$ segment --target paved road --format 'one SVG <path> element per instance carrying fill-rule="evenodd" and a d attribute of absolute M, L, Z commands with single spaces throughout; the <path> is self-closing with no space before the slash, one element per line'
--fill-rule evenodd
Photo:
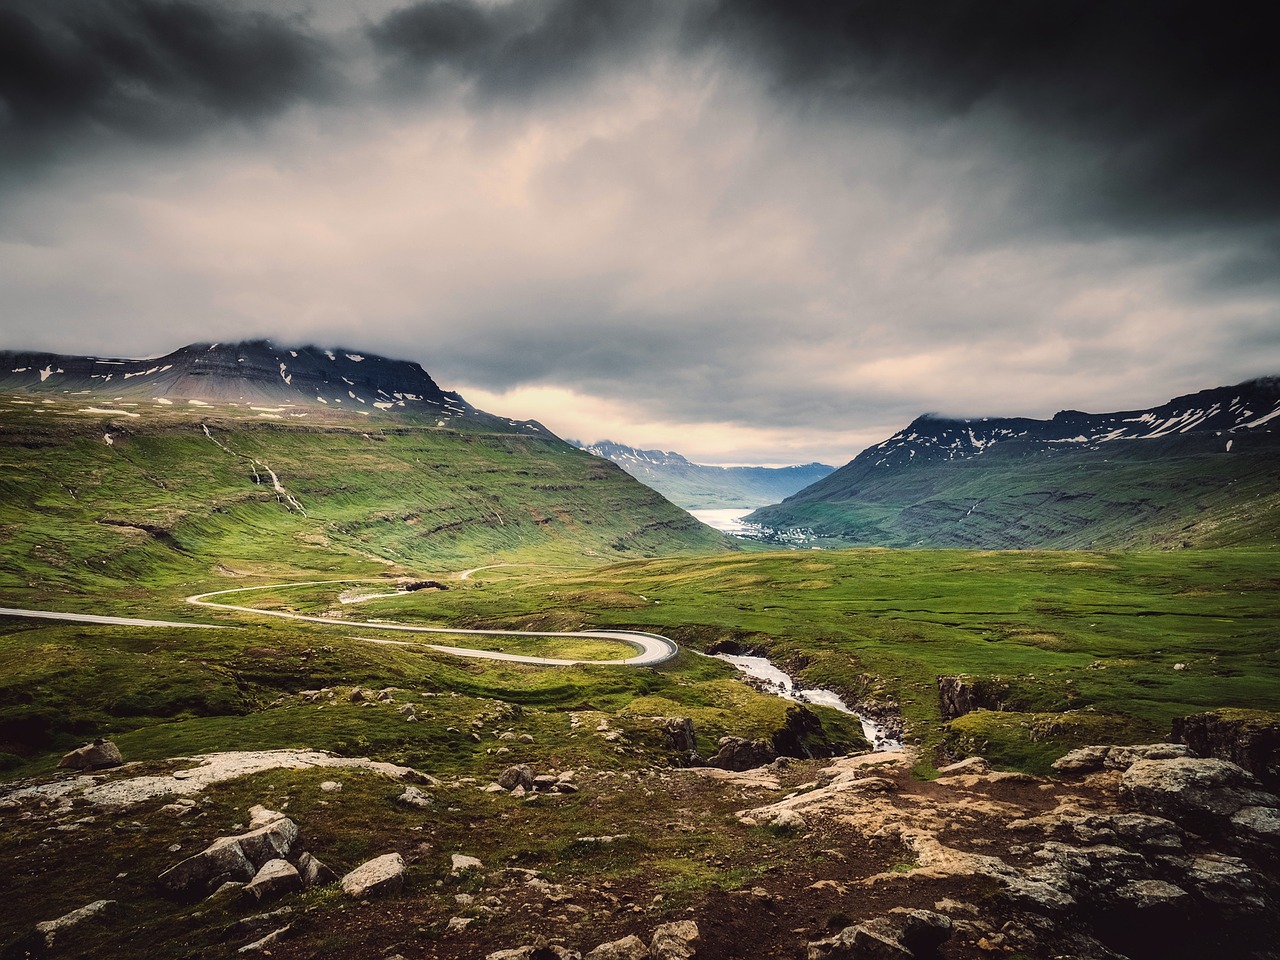
<path fill-rule="evenodd" d="M 0 608 L 0 616 L 49 619 L 64 621 L 114 625 L 187 628 L 202 629 L 226 629 L 226 625 L 220 625 L 170 621 L 70 613 L 12 608 Z"/>
<path fill-rule="evenodd" d="M 420 626 L 364 621 L 353 621 L 275 611 L 213 601 L 208 598 L 264 590 L 350 583 L 386 583 L 378 580 L 335 580 L 279 584 L 215 591 L 186 598 L 188 603 L 210 608 L 355 628 L 405 632 L 468 635 L 588 638 L 621 641 L 639 650 L 637 655 L 627 659 L 602 661 L 543 658 L 432 644 L 415 644 L 404 641 L 368 640 L 372 642 L 408 646 L 425 646 L 433 650 L 467 657 L 542 665 L 566 665 L 585 664 L 639 666 L 653 666 L 664 662 L 677 655 L 679 647 L 672 641 L 660 635 L 633 631 L 597 630 L 593 631 L 555 632 L 524 631 L 511 629 L 478 629 Z"/>

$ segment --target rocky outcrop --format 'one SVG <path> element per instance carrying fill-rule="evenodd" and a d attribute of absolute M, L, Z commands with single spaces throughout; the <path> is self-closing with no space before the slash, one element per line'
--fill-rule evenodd
<path fill-rule="evenodd" d="M 670 740 L 673 749 L 686 757 L 697 755 L 697 743 L 695 730 L 692 720 L 687 717 L 668 717 L 661 720 L 663 730 Z"/>
<path fill-rule="evenodd" d="M 855 925 L 848 926 L 832 937 L 808 943 L 807 960 L 909 960 L 934 956 L 939 946 L 951 937 L 953 927 L 952 922 L 947 916 L 927 910 L 898 908 L 883 916 Z"/>
<path fill-rule="evenodd" d="M 1106 770 L 1125 770 L 1138 761 L 1188 757 L 1192 754 L 1189 748 L 1180 743 L 1160 743 L 1140 745 L 1091 745 L 1071 751 L 1052 764 L 1054 770 L 1067 774 L 1080 774 Z"/>
<path fill-rule="evenodd" d="M 98 739 L 64 755 L 59 762 L 58 767 L 76 770 L 100 770 L 122 765 L 124 761 L 121 753 L 116 744 L 108 740 Z"/>
<path fill-rule="evenodd" d="M 717 752 L 706 761 L 709 766 L 732 771 L 744 771 L 764 766 L 776 759 L 778 755 L 770 742 L 760 739 L 752 741 L 741 737 L 727 736 L 719 739 Z"/>
<path fill-rule="evenodd" d="M 1174 739 L 1184 743 L 1200 756 L 1229 760 L 1249 771 L 1271 792 L 1280 791 L 1280 714 L 1225 709 L 1177 718 L 1173 721 L 1172 734 Z"/>
<path fill-rule="evenodd" d="M 937 681 L 941 719 L 951 720 L 978 709 L 1003 710 L 1003 702 L 1008 692 L 1008 685 L 994 677 L 974 677 L 960 675 L 956 676 L 938 676 Z"/>
<path fill-rule="evenodd" d="M 806 706 L 794 705 L 787 708 L 784 726 L 772 734 L 771 745 L 776 755 L 808 759 L 833 756 L 843 751 L 831 742 L 818 716 Z"/>
<path fill-rule="evenodd" d="M 1172 759 L 1137 761 L 1125 771 L 1120 782 L 1120 797 L 1145 812 L 1165 817 L 1198 832 L 1232 833 L 1260 843 L 1274 842 L 1280 850 L 1280 798 L 1263 790 L 1254 776 L 1233 762 L 1211 758 L 1176 758 Z"/>
<path fill-rule="evenodd" d="M 325 865 L 308 853 L 298 853 L 299 829 L 296 823 L 282 814 L 259 805 L 250 808 L 249 830 L 242 834 L 220 837 L 199 853 L 187 858 L 160 874 L 157 883 L 162 893 L 175 899 L 184 900 L 202 899 L 215 893 L 227 885 L 236 885 L 258 900 L 271 900 L 303 888 L 332 882 L 336 877 Z"/>

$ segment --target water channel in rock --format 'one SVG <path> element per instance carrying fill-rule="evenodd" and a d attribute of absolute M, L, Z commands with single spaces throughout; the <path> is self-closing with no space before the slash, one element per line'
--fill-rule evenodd
<path fill-rule="evenodd" d="M 732 664 L 741 672 L 758 681 L 766 692 L 800 703 L 823 705 L 857 717 L 861 722 L 864 735 L 876 751 L 896 750 L 902 747 L 901 741 L 889 737 L 883 727 L 872 718 L 860 714 L 848 706 L 839 695 L 832 691 L 823 689 L 801 689 L 796 687 L 791 677 L 771 663 L 766 657 L 750 655 L 716 654 L 717 658 Z"/>

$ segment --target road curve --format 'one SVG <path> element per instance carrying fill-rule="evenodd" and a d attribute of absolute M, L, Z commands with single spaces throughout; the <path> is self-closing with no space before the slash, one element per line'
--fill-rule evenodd
<path fill-rule="evenodd" d="M 384 631 L 469 635 L 588 638 L 620 641 L 638 649 L 637 655 L 623 660 L 576 660 L 533 657 L 460 647 L 363 638 L 366 642 L 411 647 L 425 647 L 438 652 L 467 657 L 548 666 L 589 665 L 642 667 L 658 665 L 674 657 L 680 648 L 672 641 L 661 635 L 643 632 L 607 630 L 554 632 L 526 631 L 511 629 L 481 629 L 421 626 L 363 621 L 352 621 L 269 610 L 212 601 L 208 598 L 261 590 L 355 583 L 387 583 L 380 580 L 353 580 L 347 579 L 276 584 L 215 591 L 186 597 L 186 602 L 209 608 L 325 624 Z"/>

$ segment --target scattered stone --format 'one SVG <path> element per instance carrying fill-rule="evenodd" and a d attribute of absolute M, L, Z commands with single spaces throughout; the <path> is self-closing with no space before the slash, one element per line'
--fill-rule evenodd
<path fill-rule="evenodd" d="M 681 920 L 657 926 L 650 943 L 650 952 L 653 960 L 690 960 L 696 956 L 700 934 L 697 924 L 690 920 Z"/>
<path fill-rule="evenodd" d="M 808 825 L 802 816 L 788 808 L 782 808 L 769 823 L 775 830 L 789 832 L 801 832 L 807 829 Z"/>
<path fill-rule="evenodd" d="M 228 838 L 237 842 L 247 858 L 257 867 L 272 859 L 288 857 L 299 836 L 299 829 L 294 821 L 275 812 L 256 807 L 250 809 L 251 817 L 250 826 L 257 828 L 236 837 Z M 270 815 L 279 819 L 269 819 Z"/>
<path fill-rule="evenodd" d="M 990 764 L 982 757 L 974 756 L 946 766 L 938 768 L 939 778 L 943 777 L 967 775 L 985 775 L 991 772 Z"/>
<path fill-rule="evenodd" d="M 483 862 L 476 857 L 454 853 L 451 857 L 451 875 L 456 877 L 467 871 L 478 871 L 483 869 Z"/>
<path fill-rule="evenodd" d="M 70 912 L 54 920 L 36 923 L 36 931 L 43 936 L 45 945 L 52 948 L 57 933 L 77 925 L 85 921 L 101 919 L 111 912 L 118 902 L 113 900 L 98 900 Z"/>
<path fill-rule="evenodd" d="M 526 791 L 534 787 L 534 774 L 530 767 L 524 764 L 510 766 L 500 775 L 497 782 L 506 790 L 512 790 L 518 786 L 523 787 Z"/>
<path fill-rule="evenodd" d="M 405 704 L 399 708 L 398 713 L 408 721 L 416 720 L 416 708 L 411 704 Z"/>
<path fill-rule="evenodd" d="M 188 899 L 202 898 L 229 881 L 249 882 L 258 871 L 235 837 L 224 837 L 217 840 L 206 849 L 182 861 L 160 874 L 158 883 L 163 893 L 177 898 Z"/>
<path fill-rule="evenodd" d="M 544 938 L 540 938 L 532 945 L 524 946 L 512 949 L 499 950 L 488 954 L 484 960 L 581 960 L 581 954 L 563 947 L 557 944 L 550 944 Z"/>
<path fill-rule="evenodd" d="M 258 901 L 269 901 L 302 889 L 303 881 L 297 868 L 284 859 L 274 859 L 266 862 L 258 871 L 245 888 L 246 892 L 252 894 Z"/>
<path fill-rule="evenodd" d="M 397 853 L 391 853 L 373 859 L 359 866 L 344 876 L 341 881 L 343 892 L 355 899 L 394 894 L 401 890 L 404 883 L 406 868 L 403 858 Z"/>
<path fill-rule="evenodd" d="M 325 781 L 320 784 L 320 788 L 323 792 L 332 793 L 341 792 L 343 786 L 340 782 L 332 781 Z"/>
<path fill-rule="evenodd" d="M 621 939 L 601 944 L 585 955 L 585 960 L 648 960 L 651 956 L 649 949 L 638 936 L 631 935 Z"/>
<path fill-rule="evenodd" d="M 110 740 L 98 739 L 68 753 L 61 758 L 58 767 L 79 770 L 94 770 L 110 768 L 123 764 L 123 758 L 116 744 Z"/>
<path fill-rule="evenodd" d="M 428 795 L 414 786 L 407 786 L 402 794 L 395 799 L 401 805 L 417 809 L 425 809 L 434 806 L 434 800 Z"/>
<path fill-rule="evenodd" d="M 310 887 L 327 885 L 337 880 L 337 875 L 320 860 L 308 852 L 304 852 L 297 858 L 296 865 L 304 887 Z"/>
<path fill-rule="evenodd" d="M 540 792 L 546 792 L 554 790 L 557 786 L 559 782 L 557 776 L 550 774 L 542 774 L 534 777 L 533 789 Z"/>
<path fill-rule="evenodd" d="M 474 918 L 468 918 L 460 916 L 454 916 L 447 922 L 446 932 L 451 933 L 460 933 L 464 931 L 474 922 Z"/>
<path fill-rule="evenodd" d="M 940 945 L 950 938 L 954 927 L 950 918 L 935 912 L 917 909 L 896 908 L 884 916 L 845 928 L 833 937 L 808 943 L 808 960 L 890 960 L 932 956 Z"/>
<path fill-rule="evenodd" d="M 284 939 L 289 934 L 292 925 L 287 925 L 268 934 L 259 940 L 240 947 L 237 952 L 241 954 L 264 951 Z"/>

